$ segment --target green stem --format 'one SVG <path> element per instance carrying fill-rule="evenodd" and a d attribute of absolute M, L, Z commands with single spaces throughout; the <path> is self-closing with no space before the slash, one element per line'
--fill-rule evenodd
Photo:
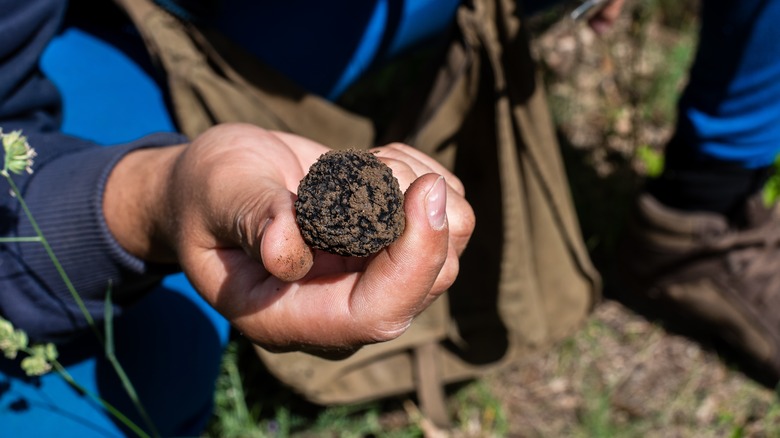
<path fill-rule="evenodd" d="M 102 343 L 103 339 L 85 305 L 52 249 L 34 218 L 22 196 L 20 191 L 9 174 L 6 179 L 9 183 L 16 198 L 19 200 L 20 204 L 38 237 L 45 250 L 65 284 L 79 308 L 84 315 L 89 325 Z"/>
<path fill-rule="evenodd" d="M 26 216 L 37 235 L 39 241 L 43 246 L 45 250 L 65 284 L 68 290 L 84 316 L 88 324 L 105 350 L 106 345 L 104 338 L 98 329 L 92 317 L 70 279 L 59 261 L 29 209 L 20 191 L 8 173 L 3 173 L 3 175 L 9 183 L 15 196 L 19 201 L 21 206 L 24 211 Z M 134 388 L 123 368 L 119 362 L 111 351 L 107 356 L 115 371 L 136 408 L 153 433 L 155 437 L 159 436 L 154 425 L 140 401 Z M 106 408 L 116 416 L 122 414 L 118 412 L 113 412 L 109 409 L 110 405 L 105 404 Z M 75 382 L 71 383 L 78 386 Z M 67 372 L 62 368 L 68 376 Z M 145 434 L 142 436 L 149 436 Z"/>
<path fill-rule="evenodd" d="M 151 431 L 154 437 L 160 437 L 160 435 L 154 424 L 140 400 L 130 380 L 124 371 L 119 362 L 114 355 L 109 355 L 107 358 L 113 366 L 125 390 L 141 416 L 143 420 Z"/>
<path fill-rule="evenodd" d="M 126 392 L 136 407 L 139 413 L 149 429 L 155 437 L 159 437 L 160 435 L 154 424 L 140 400 L 129 378 L 115 355 L 113 331 L 113 314 L 112 291 L 112 283 L 110 282 L 107 290 L 104 309 L 104 314 L 106 341 L 104 348 L 107 358 L 114 368 Z"/>
<path fill-rule="evenodd" d="M 141 428 L 123 414 L 106 400 L 89 391 L 76 382 L 64 366 L 57 360 L 46 360 L 64 380 L 78 391 L 88 396 L 100 404 L 111 414 L 133 431 L 140 437 L 147 438 L 151 438 Z M 20 348 L 20 350 L 30 356 L 35 354 L 31 347 Z"/>
<path fill-rule="evenodd" d="M 150 436 L 131 420 L 123 414 L 116 408 L 107 401 L 93 393 L 87 390 L 76 382 L 75 380 L 68 372 L 58 361 L 55 360 L 50 362 L 55 369 L 64 380 L 80 392 L 85 394 L 100 404 L 111 414 L 130 429 L 138 436 L 142 438 L 150 438 Z"/>

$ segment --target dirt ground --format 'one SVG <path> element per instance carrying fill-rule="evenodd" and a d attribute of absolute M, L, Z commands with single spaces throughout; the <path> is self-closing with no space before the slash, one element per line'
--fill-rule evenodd
<path fill-rule="evenodd" d="M 695 3 L 664 14 L 664 2 L 627 2 L 628 13 L 607 37 L 598 37 L 584 25 L 565 20 L 546 21 L 543 16 L 532 23 L 536 36 L 534 47 L 545 72 L 551 106 L 555 116 L 586 241 L 605 280 L 605 298 L 582 330 L 547 354 L 489 376 L 487 383 L 504 408 L 509 436 L 656 436 L 661 437 L 780 436 L 780 410 L 775 391 L 748 378 L 706 342 L 700 343 L 665 329 L 663 322 L 651 320 L 614 300 L 621 292 L 613 279 L 611 260 L 626 208 L 645 175 L 656 171 L 656 160 L 672 130 L 676 98 L 685 83 L 687 68 L 695 51 Z"/>
<path fill-rule="evenodd" d="M 553 351 L 537 359 L 507 369 L 488 377 L 490 388 L 502 404 L 507 420 L 508 436 L 529 436 L 558 437 L 564 436 L 611 437 L 618 436 L 669 437 L 777 436 L 780 431 L 780 418 L 775 392 L 761 386 L 736 370 L 731 369 L 712 352 L 684 337 L 672 334 L 611 300 L 601 304 L 583 331 Z"/>

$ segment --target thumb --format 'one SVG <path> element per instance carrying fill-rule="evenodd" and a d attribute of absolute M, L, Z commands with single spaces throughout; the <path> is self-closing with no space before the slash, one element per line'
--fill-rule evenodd
<path fill-rule="evenodd" d="M 280 187 L 280 193 L 274 197 L 270 206 L 270 213 L 261 231 L 260 246 L 260 255 L 263 265 L 270 274 L 284 281 L 290 282 L 298 280 L 305 276 L 312 267 L 314 258 L 313 251 L 307 246 L 302 237 L 295 219 L 294 209 L 293 194 Z"/>
<path fill-rule="evenodd" d="M 430 295 L 436 295 L 444 291 L 431 291 L 443 268 L 448 255 L 448 231 L 446 213 L 446 184 L 442 176 L 434 174 L 427 174 L 417 179 L 407 190 L 405 197 L 406 229 L 399 239 L 377 255 L 367 268 L 352 298 L 353 317 L 375 329 L 372 338 L 380 340 L 393 338 L 405 330 L 411 321 L 431 300 Z"/>

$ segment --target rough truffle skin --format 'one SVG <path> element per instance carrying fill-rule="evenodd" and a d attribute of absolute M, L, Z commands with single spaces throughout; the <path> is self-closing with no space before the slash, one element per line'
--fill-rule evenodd
<path fill-rule="evenodd" d="M 309 246 L 340 255 L 365 257 L 379 251 L 397 239 L 404 230 L 405 222 L 403 207 L 404 196 L 390 168 L 369 152 L 357 150 L 343 150 L 326 152 L 311 166 L 308 173 L 299 184 L 295 206 L 297 222 L 305 241 Z"/>

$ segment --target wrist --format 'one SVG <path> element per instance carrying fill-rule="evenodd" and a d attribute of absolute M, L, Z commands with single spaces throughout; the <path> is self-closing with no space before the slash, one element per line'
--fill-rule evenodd
<path fill-rule="evenodd" d="M 166 222 L 168 218 L 166 200 L 168 183 L 171 170 L 184 145 L 166 147 L 138 149 L 128 154 L 120 160 L 110 173 L 103 196 L 103 213 L 109 229 L 119 244 L 132 255 L 144 260 L 157 263 L 176 263 L 176 253 L 167 234 Z"/>

